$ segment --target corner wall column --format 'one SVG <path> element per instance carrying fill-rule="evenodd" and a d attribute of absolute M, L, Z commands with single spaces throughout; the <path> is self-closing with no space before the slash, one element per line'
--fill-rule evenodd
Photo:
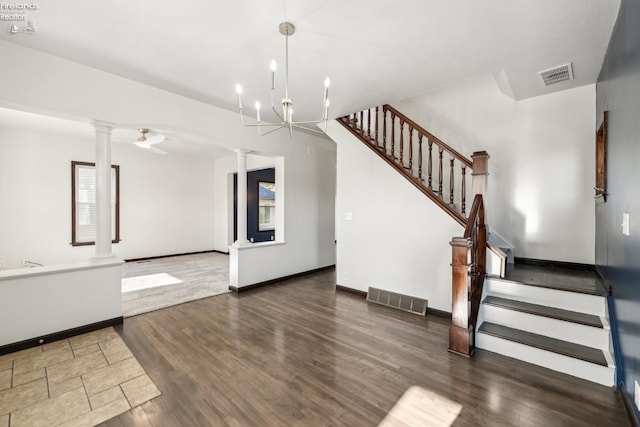
<path fill-rule="evenodd" d="M 247 236 L 247 155 L 251 151 L 244 149 L 236 149 L 235 151 L 237 155 L 237 232 L 237 239 L 233 244 L 237 246 L 241 246 L 248 243 Z"/>
<path fill-rule="evenodd" d="M 96 167 L 96 233 L 95 252 L 94 259 L 99 259 L 110 258 L 115 256 L 112 252 L 112 228 L 111 195 L 112 191 L 111 184 L 111 132 L 114 126 L 113 123 L 94 120 L 91 122 L 95 129 L 96 139 L 96 157 L 95 161 Z"/>

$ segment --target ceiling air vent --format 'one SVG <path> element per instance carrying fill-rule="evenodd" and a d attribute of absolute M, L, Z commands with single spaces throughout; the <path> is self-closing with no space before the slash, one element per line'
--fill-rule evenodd
<path fill-rule="evenodd" d="M 539 72 L 542 81 L 545 86 L 569 80 L 573 80 L 572 64 L 568 63 L 560 66 L 558 66 Z"/>

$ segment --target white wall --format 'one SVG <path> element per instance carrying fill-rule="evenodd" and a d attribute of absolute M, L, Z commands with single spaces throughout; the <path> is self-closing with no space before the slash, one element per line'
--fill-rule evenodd
<path fill-rule="evenodd" d="M 595 129 L 595 85 L 590 85 L 520 101 L 516 101 L 502 94 L 490 76 L 393 104 L 395 107 L 461 153 L 468 155 L 477 150 L 485 150 L 490 154 L 489 169 L 488 218 L 490 227 L 515 246 L 515 256 L 522 257 L 594 264 L 595 220 L 593 194 L 595 175 L 594 133 Z"/>
<path fill-rule="evenodd" d="M 0 258 L 8 266 L 17 266 L 23 258 L 47 265 L 87 260 L 95 252 L 95 246 L 71 247 L 71 161 L 95 161 L 95 142 L 90 139 L 76 139 L 49 133 L 4 128 L 0 130 L 0 238 Z M 120 236 L 122 241 L 112 247 L 115 254 L 125 259 L 209 250 L 214 248 L 214 159 L 175 155 L 157 155 L 126 144 L 112 143 L 112 163 L 120 165 Z"/>
<path fill-rule="evenodd" d="M 339 124 L 334 122 L 330 124 L 328 134 L 337 142 L 337 174 L 336 227 L 337 249 L 336 280 L 338 284 L 351 288 L 365 291 L 371 286 L 427 299 L 428 307 L 451 312 L 451 251 L 449 243 L 453 236 L 462 236 L 464 230 L 459 224 Z M 351 213 L 352 221 L 345 220 L 345 213 Z"/>

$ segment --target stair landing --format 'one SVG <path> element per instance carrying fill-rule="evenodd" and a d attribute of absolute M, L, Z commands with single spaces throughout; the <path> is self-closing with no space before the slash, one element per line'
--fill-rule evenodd
<path fill-rule="evenodd" d="M 521 263 L 507 265 L 506 271 L 504 279 L 529 285 L 580 293 L 605 297 L 609 295 L 609 290 L 605 288 L 600 279 L 595 271 L 551 264 L 543 265 L 532 265 Z"/>

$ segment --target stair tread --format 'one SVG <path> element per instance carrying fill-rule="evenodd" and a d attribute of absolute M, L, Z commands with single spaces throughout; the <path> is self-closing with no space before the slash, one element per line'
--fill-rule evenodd
<path fill-rule="evenodd" d="M 509 327 L 488 322 L 483 322 L 479 329 L 479 332 L 533 347 L 552 352 L 606 367 L 608 364 L 602 350 L 549 337 Z"/>
<path fill-rule="evenodd" d="M 579 293 L 601 296 L 608 296 L 608 292 L 604 287 L 595 271 L 581 270 L 556 266 L 542 266 L 522 264 L 508 264 L 504 279 L 529 285 Z"/>
<path fill-rule="evenodd" d="M 504 298 L 493 296 L 487 296 L 482 303 L 486 304 L 501 307 L 513 310 L 570 322 L 598 328 L 603 328 L 602 321 L 598 316 L 541 305 L 530 303 Z"/>

